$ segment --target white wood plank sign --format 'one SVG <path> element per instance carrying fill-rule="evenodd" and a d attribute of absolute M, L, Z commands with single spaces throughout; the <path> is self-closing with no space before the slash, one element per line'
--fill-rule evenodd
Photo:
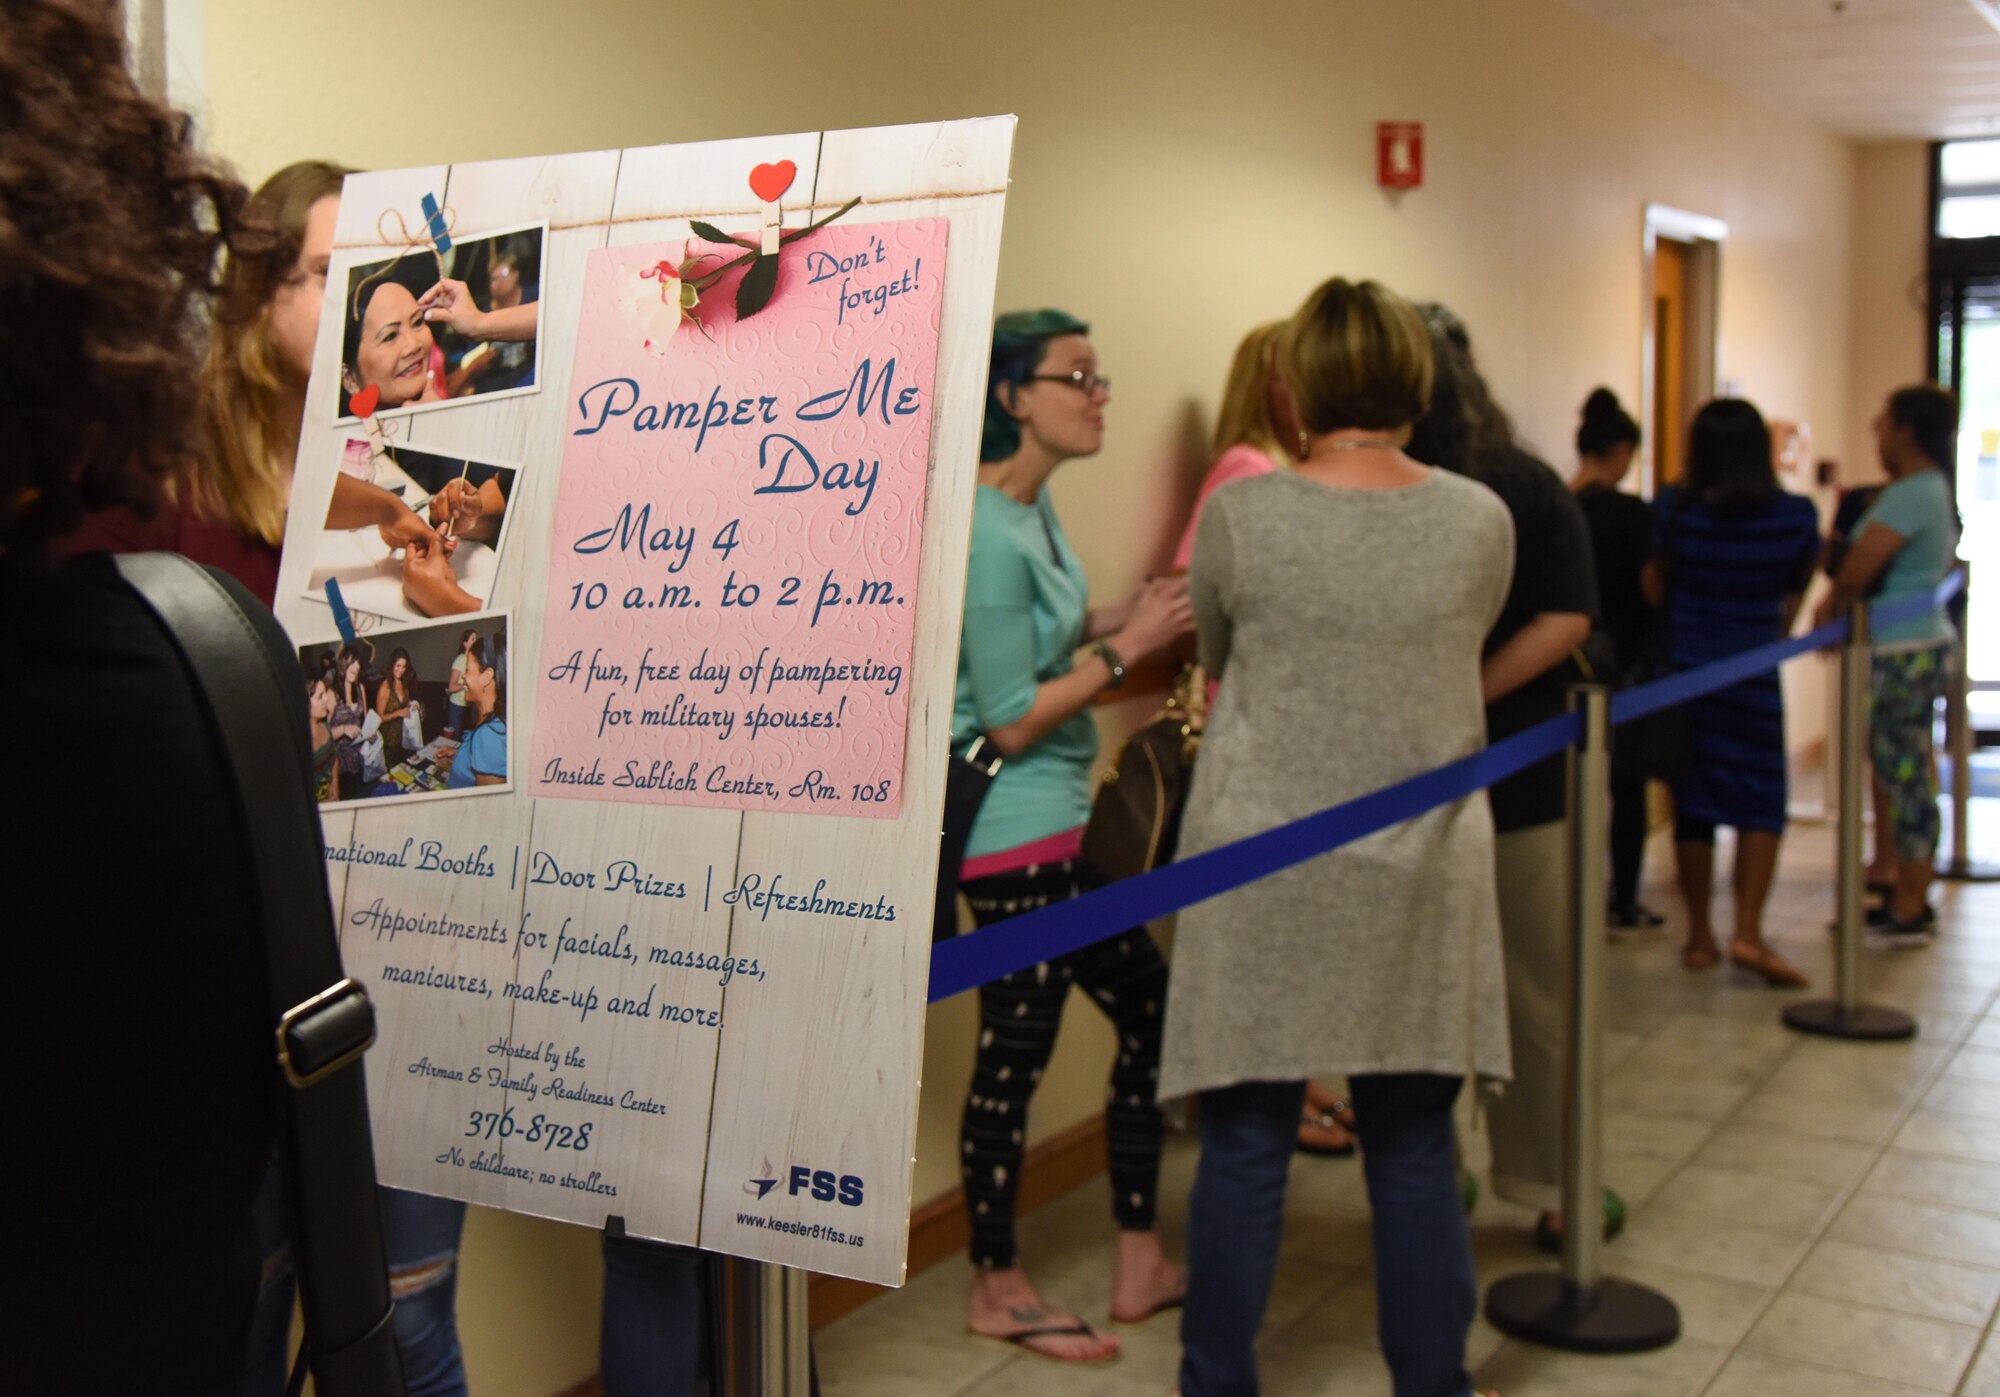
<path fill-rule="evenodd" d="M 278 612 L 302 650 L 314 707 L 329 864 L 346 965 L 376 996 L 381 1034 L 367 1062 L 380 1177 L 399 1187 L 893 1285 L 903 1278 L 938 830 L 1012 117 L 795 135 L 354 175 L 345 184 L 279 588 Z"/>

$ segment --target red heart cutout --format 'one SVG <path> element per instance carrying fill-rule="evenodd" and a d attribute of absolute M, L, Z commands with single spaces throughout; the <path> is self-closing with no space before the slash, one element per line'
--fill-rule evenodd
<path fill-rule="evenodd" d="M 775 202 L 790 188 L 796 177 L 797 167 L 792 160 L 784 160 L 773 164 L 767 163 L 756 166 L 749 175 L 749 186 L 762 202 Z"/>
<path fill-rule="evenodd" d="M 349 404 L 352 414 L 365 420 L 373 415 L 379 403 L 380 393 L 379 385 L 372 384 L 351 396 Z"/>

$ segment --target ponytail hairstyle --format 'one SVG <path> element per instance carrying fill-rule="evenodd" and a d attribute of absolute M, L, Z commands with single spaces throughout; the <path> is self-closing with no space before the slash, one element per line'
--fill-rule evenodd
<path fill-rule="evenodd" d="M 1624 408 L 1615 394 L 1607 387 L 1599 387 L 1590 394 L 1584 403 L 1575 440 L 1578 456 L 1600 459 L 1622 445 L 1638 446 L 1642 438 L 1639 424 Z"/>
<path fill-rule="evenodd" d="M 1954 461 L 1959 412 L 1957 401 L 1951 392 L 1934 383 L 1909 385 L 1892 393 L 1887 401 L 1887 412 L 1893 425 L 1909 428 L 1919 451 L 1930 461 L 1951 475 Z"/>
<path fill-rule="evenodd" d="M 495 701 L 492 713 L 479 720 L 475 727 L 494 720 L 504 722 L 506 718 L 507 684 L 505 640 L 503 632 L 496 631 L 492 636 L 479 639 L 467 654 L 483 669 L 493 674 L 495 687 Z"/>
<path fill-rule="evenodd" d="M 276 546 L 284 539 L 291 462 L 280 458 L 292 426 L 279 420 L 288 385 L 269 331 L 271 301 L 296 273 L 310 210 L 323 198 L 339 196 L 347 170 L 327 162 L 309 161 L 289 165 L 266 180 L 244 207 L 243 219 L 264 235 L 258 243 L 234 246 L 222 270 L 209 345 L 200 370 L 198 408 L 204 458 L 199 467 L 186 473 L 183 484 L 198 515 L 232 525 L 238 532 Z"/>

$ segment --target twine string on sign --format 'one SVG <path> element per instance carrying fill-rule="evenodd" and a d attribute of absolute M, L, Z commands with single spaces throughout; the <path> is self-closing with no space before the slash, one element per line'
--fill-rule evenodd
<path fill-rule="evenodd" d="M 381 267 L 357 284 L 351 300 L 350 315 L 356 321 L 360 320 L 362 294 L 371 285 L 385 278 L 405 257 L 415 252 L 428 252 L 436 263 L 439 282 L 445 280 L 445 270 L 441 254 L 429 234 L 428 221 L 420 233 L 412 236 L 399 209 L 392 207 L 383 210 L 378 216 L 376 230 L 382 244 L 398 248 L 393 257 Z M 439 216 L 447 237 L 455 230 L 455 212 L 448 204 L 440 209 Z M 393 220 L 395 232 L 392 237 L 388 225 Z"/>

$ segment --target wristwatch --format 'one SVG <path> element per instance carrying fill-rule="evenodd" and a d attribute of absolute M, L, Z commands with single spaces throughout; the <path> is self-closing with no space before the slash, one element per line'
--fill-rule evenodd
<path fill-rule="evenodd" d="M 1115 650 L 1107 642 L 1099 641 L 1092 646 L 1093 651 L 1104 661 L 1110 672 L 1110 681 L 1108 687 L 1115 690 L 1123 687 L 1127 677 L 1126 666 Z"/>

